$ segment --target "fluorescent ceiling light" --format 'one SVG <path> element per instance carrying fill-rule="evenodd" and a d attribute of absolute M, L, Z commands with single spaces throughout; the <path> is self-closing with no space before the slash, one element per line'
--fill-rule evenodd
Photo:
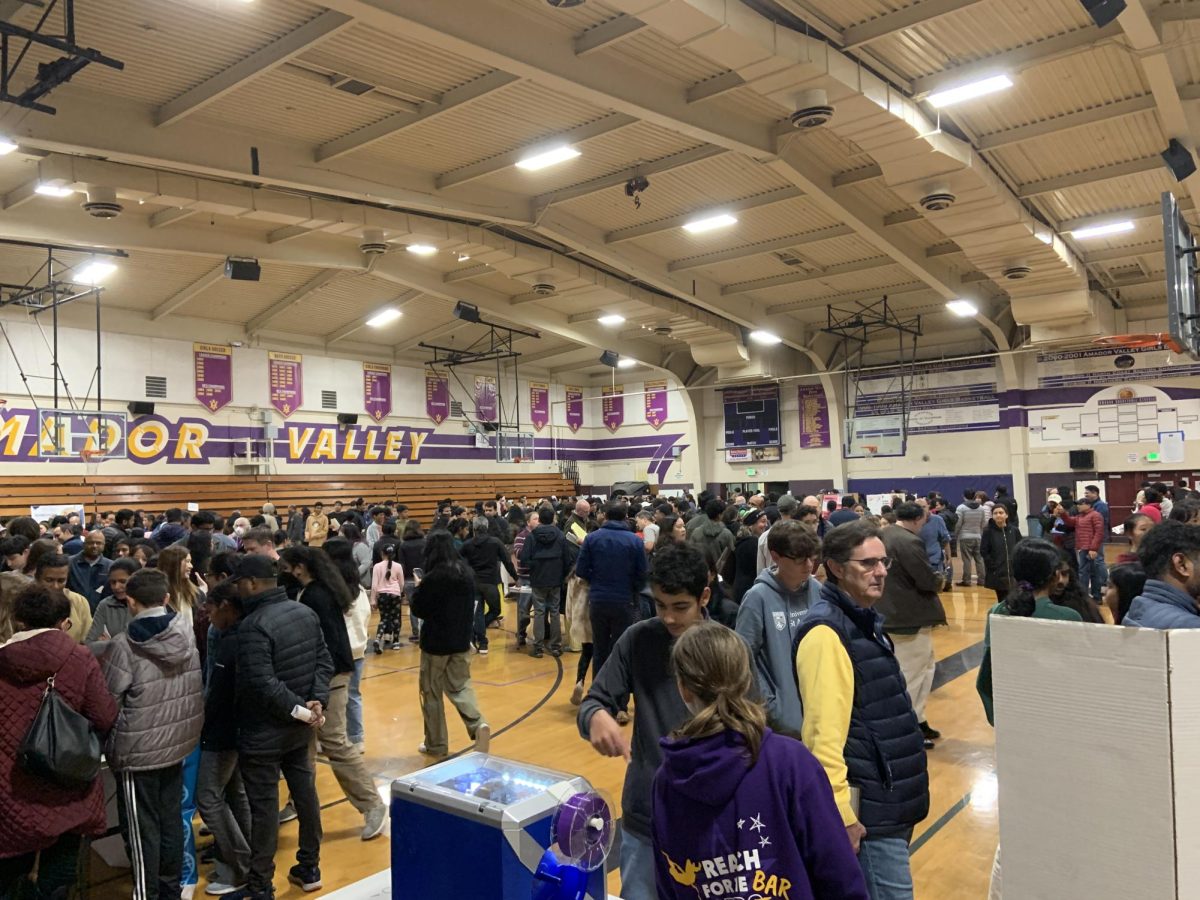
<path fill-rule="evenodd" d="M 406 248 L 408 252 L 421 256 L 428 256 L 436 254 L 438 251 L 437 247 L 427 244 L 415 243 L 417 244 L 409 244 Z"/>
<path fill-rule="evenodd" d="M 621 325 L 625 323 L 625 318 L 618 314 L 607 314 L 599 317 L 597 321 L 602 325 L 613 327 Z"/>
<path fill-rule="evenodd" d="M 95 285 L 117 271 L 117 266 L 113 263 L 102 261 L 93 261 L 86 264 L 78 271 L 77 276 L 74 280 L 78 283 L 82 283 Z"/>
<path fill-rule="evenodd" d="M 4 156 L 17 150 L 18 146 L 16 143 L 6 137 L 0 136 L 0 156 Z"/>
<path fill-rule="evenodd" d="M 945 304 L 947 309 L 958 317 L 969 317 L 978 314 L 978 309 L 972 302 L 962 299 L 950 300 Z"/>
<path fill-rule="evenodd" d="M 1114 222 L 1078 229 L 1071 232 L 1072 236 L 1077 240 L 1093 238 L 1128 232 L 1134 230 L 1135 222 L 1125 221 Z"/>
<path fill-rule="evenodd" d="M 689 221 L 683 225 L 684 230 L 694 235 L 737 224 L 738 220 L 734 215 L 727 213 L 720 213 L 708 215 Z"/>
<path fill-rule="evenodd" d="M 35 188 L 35 192 L 41 195 L 56 198 L 64 198 L 70 196 L 75 193 L 73 189 L 59 185 L 39 183 Z"/>
<path fill-rule="evenodd" d="M 637 361 L 631 358 L 621 357 L 617 363 L 617 367 L 625 369 L 631 368 L 637 365 Z"/>
<path fill-rule="evenodd" d="M 401 318 L 402 314 L 400 310 L 393 308 L 387 308 L 380 311 L 370 318 L 366 320 L 366 326 L 374 328 L 380 328 L 392 323 Z"/>
<path fill-rule="evenodd" d="M 539 151 L 523 158 L 516 163 L 517 168 L 527 171 L 538 171 L 579 157 L 582 152 L 569 145 L 562 145 Z"/>
<path fill-rule="evenodd" d="M 754 330 L 749 333 L 749 338 L 756 343 L 764 345 L 779 345 L 783 340 L 778 336 L 768 331 L 762 330 Z"/>
<path fill-rule="evenodd" d="M 936 108 L 943 108 L 1013 87 L 1013 82 L 1007 74 L 1002 74 L 986 78 L 960 86 L 932 93 L 926 98 L 929 103 Z"/>

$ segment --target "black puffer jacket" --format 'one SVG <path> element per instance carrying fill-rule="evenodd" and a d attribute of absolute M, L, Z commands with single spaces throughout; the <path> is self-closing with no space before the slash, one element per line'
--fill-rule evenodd
<path fill-rule="evenodd" d="M 425 538 L 405 538 L 398 546 L 398 560 L 402 566 L 406 580 L 410 581 L 414 580 L 413 575 L 414 569 L 424 567 Z"/>
<path fill-rule="evenodd" d="M 1018 542 L 1022 541 L 1022 535 L 1011 519 L 1005 529 L 1000 529 L 993 520 L 984 528 L 981 540 L 981 555 L 985 564 L 985 586 L 1002 593 L 1008 592 L 1015 585 L 1012 570 L 1012 557 Z"/>
<path fill-rule="evenodd" d="M 566 539 L 562 532 L 552 524 L 539 524 L 524 541 L 520 562 L 529 571 L 530 585 L 535 588 L 551 588 L 561 586 L 570 565 L 571 557 Z"/>
<path fill-rule="evenodd" d="M 277 587 L 244 600 L 245 615 L 239 626 L 236 693 L 239 716 L 238 750 L 245 755 L 275 756 L 306 744 L 312 735 L 308 725 L 291 717 L 293 708 L 313 700 L 328 703 L 333 666 L 317 614 L 305 605 L 289 600 L 283 587 Z"/>
<path fill-rule="evenodd" d="M 412 613 L 421 619 L 420 646 L 423 653 L 438 656 L 444 656 L 467 652 L 471 645 L 476 589 L 471 570 L 461 563 L 451 566 L 440 566 L 428 573 L 417 588 L 411 602 Z"/>

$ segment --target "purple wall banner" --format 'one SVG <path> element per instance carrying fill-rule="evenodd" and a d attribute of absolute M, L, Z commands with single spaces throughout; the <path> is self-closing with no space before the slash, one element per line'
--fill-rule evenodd
<path fill-rule="evenodd" d="M 548 383 L 531 382 L 529 385 L 530 421 L 536 431 L 540 431 L 549 423 L 549 408 L 550 404 Z"/>
<path fill-rule="evenodd" d="M 645 420 L 657 431 L 667 420 L 668 412 L 668 401 L 667 384 L 665 380 L 649 382 L 644 383 L 644 396 Z"/>
<path fill-rule="evenodd" d="M 302 355 L 270 351 L 268 356 L 270 399 L 272 405 L 286 419 L 303 404 Z"/>
<path fill-rule="evenodd" d="M 476 417 L 480 422 L 498 422 L 498 401 L 497 382 L 495 376 L 475 376 L 475 397 L 474 397 Z"/>
<path fill-rule="evenodd" d="M 584 423 L 584 411 L 583 392 L 582 388 L 567 386 L 565 390 L 566 423 L 572 432 L 578 432 Z"/>
<path fill-rule="evenodd" d="M 377 423 L 392 412 L 392 392 L 391 369 L 389 365 L 363 363 L 364 395 L 364 408 Z"/>
<path fill-rule="evenodd" d="M 800 418 L 800 449 L 823 449 L 831 447 L 831 439 L 828 404 L 823 386 L 818 385 L 801 385 L 798 389 Z"/>
<path fill-rule="evenodd" d="M 210 412 L 216 412 L 232 401 L 232 350 L 231 346 L 199 343 L 193 343 L 195 399 Z"/>
<path fill-rule="evenodd" d="M 448 383 L 448 376 L 444 373 L 426 369 L 425 374 L 426 400 L 426 414 L 436 425 L 440 425 L 449 416 L 450 399 Z"/>
<path fill-rule="evenodd" d="M 614 433 L 620 428 L 624 420 L 624 385 L 616 385 L 602 388 L 602 417 L 605 427 Z"/>

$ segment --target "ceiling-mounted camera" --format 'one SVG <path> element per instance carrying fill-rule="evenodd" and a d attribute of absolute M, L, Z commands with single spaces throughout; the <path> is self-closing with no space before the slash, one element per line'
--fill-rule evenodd
<path fill-rule="evenodd" d="M 640 194 L 648 189 L 650 185 L 648 178 L 639 174 L 630 179 L 625 186 L 625 194 L 634 201 L 635 209 L 640 209 L 641 203 Z"/>

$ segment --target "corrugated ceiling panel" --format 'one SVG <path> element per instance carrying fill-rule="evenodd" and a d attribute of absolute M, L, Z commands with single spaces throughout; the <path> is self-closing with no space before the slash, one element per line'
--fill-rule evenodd
<path fill-rule="evenodd" d="M 756 288 L 751 282 L 739 285 L 774 302 L 784 302 L 792 295 L 817 295 L 834 292 L 842 292 L 851 293 L 876 289 L 883 289 L 905 281 L 910 277 L 906 271 L 895 265 L 891 265 L 859 272 L 827 275 L 790 285 L 764 288 Z"/>
<path fill-rule="evenodd" d="M 421 123 L 374 144 L 359 155 L 364 160 L 443 173 L 552 137 L 559 132 L 608 116 L 610 111 L 565 96 L 530 82 L 519 82 L 455 109 L 432 121 Z"/>
<path fill-rule="evenodd" d="M 176 312 L 181 315 L 239 324 L 245 323 L 316 276 L 319 270 L 311 267 L 268 263 L 262 266 L 261 280 L 257 282 L 222 280 L 190 301 Z M 275 329 L 286 331 L 294 316 L 282 315 L 271 323 Z"/>
<path fill-rule="evenodd" d="M 655 31 L 647 29 L 640 32 L 610 48 L 599 51 L 605 59 L 615 65 L 630 65 L 653 73 L 656 77 L 674 81 L 682 85 L 689 86 L 727 72 L 725 68 L 694 52 L 679 48 Z"/>
<path fill-rule="evenodd" d="M 123 72 L 90 64 L 70 85 L 157 105 L 162 104 L 218 73 L 317 16 L 323 10 L 302 0 L 264 0 L 254 3 L 232 3 L 215 0 L 96 0 L 75 4 L 77 41 L 126 63 Z M 33 47 L 22 68 L 59 57 L 58 51 Z M 17 22 L 32 28 L 41 12 L 32 6 Z"/>
<path fill-rule="evenodd" d="M 809 0 L 807 6 L 820 13 L 822 17 L 844 29 L 852 25 L 862 23 L 894 11 L 907 8 L 914 4 L 905 0 Z"/>
<path fill-rule="evenodd" d="M 705 104 L 728 114 L 744 117 L 760 117 L 774 121 L 783 120 L 793 110 L 786 110 L 776 102 L 769 99 L 752 86 L 744 86 L 735 90 L 706 101 Z"/>
<path fill-rule="evenodd" d="M 128 259 L 118 261 L 118 270 L 105 282 L 101 306 L 145 310 L 152 309 L 204 276 L 220 263 L 218 259 L 181 254 L 170 255 L 139 252 L 131 252 Z"/>
<path fill-rule="evenodd" d="M 592 0 L 575 7 L 565 8 L 552 8 L 543 0 L 506 0 L 506 5 L 510 7 L 515 14 L 534 20 L 541 24 L 551 26 L 565 33 L 578 34 L 590 27 L 604 22 L 616 16 L 616 11 Z"/>
<path fill-rule="evenodd" d="M 266 74 L 204 108 L 195 116 L 219 125 L 272 133 L 310 143 L 323 143 L 371 123 L 396 111 L 394 107 L 368 95 L 357 97 L 314 82 L 285 67 Z"/>
<path fill-rule="evenodd" d="M 1159 202 L 1162 192 L 1175 187 L 1171 174 L 1164 168 L 1160 171 L 1149 172 L 1048 194 L 1038 198 L 1038 205 L 1046 209 L 1054 221 L 1058 220 L 1114 212 Z"/>
<path fill-rule="evenodd" d="M 282 318 L 288 322 L 286 330 L 304 334 L 327 335 L 385 304 L 401 291 L 398 287 L 376 279 L 347 273 L 307 297 L 294 307 L 292 311 Z M 373 330 L 364 328 L 364 333 Z"/>

